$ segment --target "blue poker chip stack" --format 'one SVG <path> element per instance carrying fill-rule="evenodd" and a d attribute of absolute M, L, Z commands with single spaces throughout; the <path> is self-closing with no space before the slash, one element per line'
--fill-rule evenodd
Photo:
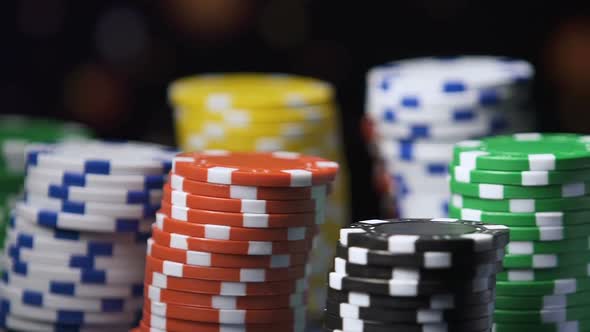
<path fill-rule="evenodd" d="M 397 209 L 400 217 L 426 217 L 434 215 L 447 215 L 449 194 L 447 181 L 448 165 L 452 158 L 453 143 L 462 140 L 503 133 L 524 132 L 533 128 L 532 118 L 528 110 L 530 106 L 530 82 L 534 74 L 532 66 L 527 61 L 490 56 L 461 56 L 445 58 L 421 58 L 397 61 L 372 68 L 367 75 L 366 118 L 372 123 L 373 139 L 379 159 L 384 163 L 383 168 L 390 176 L 392 187 L 391 193 L 397 198 Z"/>
<path fill-rule="evenodd" d="M 329 274 L 328 297 L 323 325 L 328 332 L 377 332 L 396 331 L 419 332 L 443 331 L 454 332 L 488 332 L 492 329 L 496 274 L 502 270 L 502 260 L 509 237 L 508 227 L 444 218 L 432 219 L 366 220 L 341 229 L 333 271 Z"/>
<path fill-rule="evenodd" d="M 0 284 L 0 327 L 18 331 L 128 331 L 137 319 L 142 303 L 146 241 L 162 196 L 162 188 L 176 151 L 155 144 L 123 142 L 79 141 L 48 145 L 29 145 L 26 155 L 25 195 L 12 212 L 5 245 L 5 252 L 1 259 L 4 270 Z"/>

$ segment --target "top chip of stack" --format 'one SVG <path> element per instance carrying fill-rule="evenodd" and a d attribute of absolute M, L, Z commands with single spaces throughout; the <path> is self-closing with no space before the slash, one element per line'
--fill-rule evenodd
<path fill-rule="evenodd" d="M 490 56 L 461 56 L 446 58 L 420 58 L 397 61 L 373 68 L 367 75 L 367 91 L 366 116 L 373 123 L 375 143 L 388 171 L 394 180 L 400 216 L 415 217 L 446 214 L 448 193 L 446 181 L 447 166 L 451 159 L 453 143 L 461 140 L 494 134 L 527 130 L 533 125 L 528 110 L 530 102 L 530 83 L 534 72 L 532 67 L 527 61 Z"/>
<path fill-rule="evenodd" d="M 348 177 L 340 131 L 338 109 L 334 99 L 334 89 L 330 84 L 316 79 L 287 74 L 269 73 L 221 73 L 217 74 L 191 76 L 174 81 L 169 87 L 168 94 L 174 117 L 177 138 L 180 146 L 187 151 L 216 149 L 239 152 L 265 152 L 288 151 L 317 156 L 336 161 L 340 165 L 338 177 L 331 185 L 331 193 L 326 204 L 326 219 L 318 235 L 316 254 L 312 255 L 313 272 L 311 277 L 310 306 L 314 315 L 319 318 L 321 307 L 325 301 L 325 283 L 338 229 L 345 224 L 349 224 L 349 202 Z"/>
<path fill-rule="evenodd" d="M 590 308 L 589 296 L 590 292 L 590 225 L 588 221 L 588 185 L 590 181 L 589 162 L 590 154 L 588 137 L 574 134 L 524 133 L 459 142 L 455 147 L 451 170 L 450 188 L 453 194 L 450 209 L 451 216 L 488 223 L 502 224 L 510 227 L 511 239 L 503 264 L 506 270 L 498 275 L 497 289 L 498 293 L 495 315 L 495 332 L 511 332 L 524 328 L 536 331 L 565 330 L 572 328 L 584 330 L 588 327 L 587 313 Z"/>
<path fill-rule="evenodd" d="M 17 331 L 92 330 L 127 331 L 136 320 L 142 303 L 141 298 L 143 287 L 145 244 L 162 196 L 162 186 L 171 167 L 171 161 L 177 152 L 162 146 L 149 143 L 82 141 L 47 145 L 35 144 L 27 147 L 26 158 L 25 198 L 17 204 L 13 212 L 2 262 L 6 269 L 0 287 L 2 326 Z"/>
<path fill-rule="evenodd" d="M 333 271 L 330 275 L 325 327 L 331 331 L 487 331 L 491 328 L 495 289 L 495 274 L 501 270 L 501 261 L 504 254 L 504 247 L 508 242 L 508 228 L 504 226 L 487 225 L 477 222 L 467 222 L 454 219 L 441 218 L 435 219 L 371 220 L 363 221 L 342 229 Z"/>
<path fill-rule="evenodd" d="M 306 320 L 307 265 L 314 237 L 323 219 L 328 185 L 335 179 L 339 164 L 321 158 L 286 152 L 263 153 L 249 152 L 233 152 L 216 150 L 181 154 L 174 159 L 169 186 L 165 187 L 162 203 L 148 248 L 145 283 L 146 297 L 140 331 L 151 331 L 157 329 L 179 331 L 304 331 Z"/>

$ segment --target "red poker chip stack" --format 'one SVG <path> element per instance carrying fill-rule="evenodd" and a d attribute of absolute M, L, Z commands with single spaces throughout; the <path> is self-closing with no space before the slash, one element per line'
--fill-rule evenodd
<path fill-rule="evenodd" d="M 199 153 L 183 153 L 175 158 L 168 185 L 164 189 L 162 205 L 153 228 L 152 238 L 148 240 L 143 318 L 136 331 L 210 332 L 231 331 L 256 332 L 268 331 L 295 332 L 305 330 L 308 261 L 318 229 L 324 218 L 325 200 L 330 184 L 336 177 L 338 164 L 324 159 L 287 152 L 263 153 L 241 153 L 221 151 L 206 151 Z"/>

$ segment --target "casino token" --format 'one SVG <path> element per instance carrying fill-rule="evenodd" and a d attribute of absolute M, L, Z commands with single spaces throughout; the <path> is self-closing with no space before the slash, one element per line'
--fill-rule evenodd
<path fill-rule="evenodd" d="M 573 239 L 542 242 L 544 241 L 516 241 L 510 242 L 506 248 L 506 253 L 511 254 L 529 255 L 538 254 L 549 254 L 570 253 L 590 250 L 590 237 L 582 237 Z"/>
<path fill-rule="evenodd" d="M 261 283 L 255 282 L 229 282 L 209 280 L 180 278 L 180 277 L 167 276 L 161 273 L 153 271 L 149 267 L 146 271 L 145 284 L 154 286 L 159 288 L 187 292 L 191 292 L 214 295 L 235 296 L 272 296 L 296 293 L 301 293 L 307 289 L 307 283 L 304 278 L 300 279 Z"/>
<path fill-rule="evenodd" d="M 311 249 L 312 245 L 312 240 L 284 241 L 280 242 L 262 241 L 244 241 L 218 240 L 195 237 L 191 237 L 179 234 L 162 232 L 157 227 L 153 227 L 153 237 L 155 242 L 161 245 L 173 248 L 180 249 L 198 251 L 205 251 L 213 253 L 218 253 L 244 255 L 268 255 L 283 254 L 304 253 Z"/>
<path fill-rule="evenodd" d="M 242 213 L 235 213 L 214 211 L 185 208 L 173 206 L 164 201 L 159 212 L 173 219 L 198 224 L 213 224 L 225 226 L 249 228 L 276 228 L 295 227 L 310 226 L 316 224 L 316 220 L 320 214 L 313 213 L 293 214 L 264 214 Z"/>
<path fill-rule="evenodd" d="M 53 184 L 46 182 L 35 182 L 28 180 L 25 183 L 25 190 L 29 193 L 36 195 L 44 195 L 51 198 L 60 199 L 66 201 L 89 202 L 93 202 L 121 204 L 148 204 L 153 205 L 158 204 L 162 197 L 162 192 L 158 190 L 146 191 L 114 189 L 88 187 L 62 186 Z"/>
<path fill-rule="evenodd" d="M 403 140 L 418 140 L 422 139 L 437 140 L 455 140 L 460 139 L 466 135 L 469 137 L 481 135 L 481 133 L 488 134 L 492 133 L 491 126 L 488 122 L 482 121 L 480 122 L 464 124 L 443 125 L 439 124 L 427 125 L 423 124 L 417 125 L 381 123 L 377 123 L 376 129 L 380 136 L 384 138 Z"/>
<path fill-rule="evenodd" d="M 190 223 L 179 221 L 165 216 L 159 212 L 156 216 L 156 221 L 155 226 L 164 232 L 185 235 L 192 237 L 199 237 L 212 239 L 227 240 L 246 241 L 250 240 L 255 241 L 294 241 L 308 239 L 312 238 L 317 231 L 317 227 L 293 227 L 285 228 L 263 229 L 246 228 L 218 225 L 214 225 Z"/>
<path fill-rule="evenodd" d="M 221 184 L 231 184 L 251 186 L 291 187 L 304 187 L 325 184 L 334 180 L 338 169 L 338 164 L 318 157 L 305 156 L 295 153 L 284 152 L 264 153 L 229 152 L 216 150 L 218 151 L 207 151 L 200 153 L 181 153 L 173 159 L 173 169 L 176 174 L 198 181 Z"/>
<path fill-rule="evenodd" d="M 147 220 L 141 223 L 141 232 L 135 233 L 125 232 L 127 233 L 114 233 L 110 234 L 100 233 L 93 233 L 46 227 L 38 225 L 34 221 L 16 216 L 12 216 L 9 220 L 9 229 L 14 230 L 20 233 L 24 233 L 32 235 L 36 235 L 44 237 L 54 238 L 58 240 L 85 241 L 103 241 L 130 244 L 134 243 L 141 244 L 145 242 L 151 233 L 151 221 Z"/>
<path fill-rule="evenodd" d="M 523 255 L 513 255 L 513 254 L 504 256 L 503 263 L 504 267 L 512 269 L 522 269 L 533 268 L 538 269 L 555 268 L 590 262 L 590 251 L 580 251 L 576 252 L 559 254 L 545 254 Z"/>
<path fill-rule="evenodd" d="M 454 164 L 477 169 L 516 171 L 528 170 L 541 171 L 582 169 L 590 167 L 590 153 L 588 149 L 589 136 L 570 134 L 524 133 L 518 134 L 492 137 L 477 141 L 468 141 L 460 142 L 456 145 L 454 153 Z"/>
<path fill-rule="evenodd" d="M 26 263 L 45 264 L 75 268 L 98 270 L 117 269 L 128 268 L 132 267 L 141 269 L 144 262 L 138 262 L 133 259 L 138 255 L 120 256 L 112 258 L 78 255 L 67 255 L 44 252 L 40 252 L 12 245 L 7 245 L 6 254 L 12 259 L 16 261 L 21 261 Z"/>
<path fill-rule="evenodd" d="M 171 190 L 165 186 L 164 191 L 163 201 L 167 202 L 174 206 L 185 207 L 193 209 L 204 209 L 228 212 L 251 213 L 271 214 L 272 213 L 293 213 L 312 212 L 316 210 L 316 201 L 312 200 L 288 201 L 254 200 L 232 199 L 218 198 L 188 194 L 180 191 Z"/>
<path fill-rule="evenodd" d="M 115 189 L 134 190 L 153 190 L 151 189 L 161 190 L 166 180 L 166 175 L 108 175 L 90 174 L 79 172 L 75 172 L 53 169 L 47 169 L 34 166 L 27 166 L 27 180 L 32 182 L 43 183 L 48 182 L 56 185 L 82 187 L 91 187 Z"/>
<path fill-rule="evenodd" d="M 305 322 L 271 323 L 273 324 L 221 324 L 184 320 L 161 317 L 150 313 L 144 310 L 143 318 L 140 326 L 143 332 L 164 332 L 168 331 L 183 332 L 191 332 L 195 331 L 204 332 L 265 332 L 269 331 L 294 332 L 305 332 Z"/>
<path fill-rule="evenodd" d="M 550 227 L 565 226 L 581 224 L 587 224 L 590 217 L 590 211 L 586 210 L 570 211 L 558 211 L 548 212 L 526 213 L 493 212 L 471 209 L 462 209 L 455 207 L 451 204 L 449 207 L 449 216 L 471 221 L 482 221 L 488 223 L 499 224 L 508 226 L 525 227 Z"/>
<path fill-rule="evenodd" d="M 477 183 L 500 184 L 527 186 L 540 186 L 564 184 L 576 182 L 582 182 L 590 178 L 590 169 L 583 169 L 559 171 L 504 171 L 482 170 L 472 169 L 462 166 L 451 164 L 450 171 L 452 177 L 455 181 L 463 183 Z"/>
<path fill-rule="evenodd" d="M 89 256 L 122 256 L 127 257 L 131 255 L 135 255 L 141 252 L 145 252 L 145 245 L 139 244 L 126 244 L 105 241 L 59 240 L 51 238 L 46 238 L 42 236 L 35 236 L 21 232 L 17 232 L 9 231 L 7 237 L 11 243 L 21 248 L 27 248 L 42 252 L 54 252 L 65 254 L 75 254 Z"/>
<path fill-rule="evenodd" d="M 106 285 L 84 284 L 66 281 L 35 278 L 15 274 L 9 271 L 2 272 L 3 281 L 15 287 L 39 291 L 51 294 L 95 299 L 100 298 L 118 298 L 141 297 L 143 289 L 143 284 L 121 285 Z"/>
<path fill-rule="evenodd" d="M 294 122 L 315 123 L 325 121 L 334 116 L 335 111 L 333 106 L 329 104 L 323 104 L 319 105 L 313 105 L 302 107 L 277 107 L 260 109 L 251 107 L 247 108 L 231 109 L 211 109 L 199 108 L 199 111 L 206 113 L 206 118 L 219 121 L 226 123 L 248 125 L 267 123 Z M 181 111 L 188 112 L 195 112 L 198 110 L 189 108 Z"/>
<path fill-rule="evenodd" d="M 329 275 L 329 286 L 335 289 L 340 290 L 355 291 L 394 296 L 407 296 L 430 295 L 443 293 L 464 292 L 480 292 L 490 288 L 494 281 L 492 278 L 483 278 L 467 280 L 444 280 L 431 281 L 415 280 L 393 279 L 379 279 L 352 277 L 337 273 L 331 272 Z"/>
<path fill-rule="evenodd" d="M 343 318 L 358 319 L 380 322 L 385 324 L 394 323 L 404 323 L 427 324 L 453 322 L 471 320 L 490 316 L 493 312 L 493 303 L 456 310 L 414 309 L 416 310 L 395 310 L 388 308 L 382 308 L 376 307 L 366 308 L 346 303 L 337 303 L 328 301 L 326 308 L 326 313 Z"/>
<path fill-rule="evenodd" d="M 118 325 L 112 325 L 104 326 L 106 325 L 93 326 L 83 325 L 85 326 L 66 324 L 53 324 L 34 321 L 20 318 L 10 314 L 0 313 L 0 327 L 5 327 L 17 331 L 40 332 L 103 332 L 106 330 L 110 332 L 128 332 L 128 324 Z"/>
<path fill-rule="evenodd" d="M 512 241 L 552 241 L 569 239 L 587 237 L 590 235 L 590 224 L 581 225 L 548 227 L 510 227 L 510 236 Z"/>
<path fill-rule="evenodd" d="M 249 309 L 251 310 L 298 307 L 304 305 L 304 293 L 300 293 L 272 296 L 229 296 L 211 295 L 170 290 L 160 288 L 149 285 L 143 290 L 149 300 L 156 302 L 185 305 L 218 309 Z"/>
<path fill-rule="evenodd" d="M 277 187 L 262 187 L 216 184 L 191 180 L 171 172 L 169 184 L 172 189 L 197 195 L 214 197 L 240 199 L 265 200 L 308 200 L 327 195 L 327 186 L 323 185 L 308 187 L 289 187 L 285 188 Z"/>
<path fill-rule="evenodd" d="M 175 104 L 184 105 L 190 105 L 198 108 L 221 109 L 249 107 L 253 108 L 266 107 L 289 107 L 321 104 L 333 99 L 333 89 L 330 85 L 314 79 L 284 74 L 248 74 L 203 75 L 184 78 L 176 81 L 169 87 L 168 94 L 169 99 Z"/>
<path fill-rule="evenodd" d="M 123 298 L 117 299 L 85 299 L 66 296 L 55 295 L 34 290 L 24 289 L 1 283 L 0 288 L 3 297 L 8 298 L 10 302 L 17 303 L 21 303 L 25 305 L 44 308 L 63 310 L 69 310 L 85 312 L 127 312 L 136 311 L 141 308 L 142 302 L 141 298 L 135 298 L 127 299 Z"/>
<path fill-rule="evenodd" d="M 385 139 L 380 141 L 379 142 L 380 155 L 393 159 L 394 158 L 401 160 L 410 161 L 439 162 L 443 162 L 448 163 L 448 158 L 452 153 L 454 144 L 442 142 L 419 141 L 407 140 L 400 140 Z"/>
<path fill-rule="evenodd" d="M 85 312 L 74 310 L 57 310 L 21 304 L 16 301 L 11 301 L 5 298 L 0 301 L 2 308 L 2 312 L 9 313 L 22 318 L 30 319 L 36 321 L 75 325 L 80 324 L 112 325 L 115 324 L 131 324 L 136 318 L 136 312 L 128 312 L 115 313 Z"/>
<path fill-rule="evenodd" d="M 492 184 L 481 183 L 477 184 L 458 182 L 450 179 L 450 187 L 452 192 L 465 196 L 476 197 L 484 199 L 533 199 L 556 198 L 563 198 L 578 197 L 586 195 L 590 192 L 590 183 L 586 182 L 579 182 L 560 185 L 554 185 L 531 187 L 514 186 L 510 185 Z"/>
<path fill-rule="evenodd" d="M 369 265 L 352 264 L 341 258 L 337 257 L 334 264 L 334 272 L 354 277 L 367 278 L 392 279 L 418 280 L 433 281 L 444 279 L 449 279 L 455 277 L 460 274 L 462 278 L 467 279 L 490 277 L 494 276 L 498 272 L 502 271 L 502 263 L 480 264 L 471 266 L 464 269 L 459 268 L 445 269 L 433 269 L 435 270 L 403 267 L 386 268 Z"/>
<path fill-rule="evenodd" d="M 567 211 L 574 210 L 581 210 L 590 203 L 590 196 L 562 198 L 532 199 L 508 199 L 504 200 L 496 199 L 481 199 L 453 194 L 451 198 L 451 204 L 458 208 L 465 208 L 482 210 L 494 212 L 530 213 L 537 212 Z"/>
<path fill-rule="evenodd" d="M 242 268 L 264 268 L 268 269 L 281 268 L 305 265 L 307 261 L 307 254 L 280 255 L 264 256 L 248 256 L 240 255 L 218 254 L 201 251 L 194 251 L 170 248 L 154 243 L 152 239 L 148 239 L 148 255 L 152 255 L 154 258 L 181 263 L 189 265 L 219 267 Z"/>
<path fill-rule="evenodd" d="M 249 310 L 239 309 L 216 309 L 184 305 L 175 305 L 152 301 L 145 299 L 144 304 L 145 310 L 153 315 L 169 318 L 205 322 L 228 324 L 254 324 L 283 323 L 299 321 L 305 321 L 305 308 L 301 307 L 290 308 L 270 309 Z"/>
<path fill-rule="evenodd" d="M 338 290 L 328 287 L 328 291 L 327 296 L 330 301 L 349 303 L 357 306 L 369 308 L 372 307 L 377 307 L 399 309 L 405 309 L 416 308 L 441 310 L 446 309 L 455 309 L 477 305 L 487 304 L 493 302 L 494 294 L 494 290 L 488 290 L 474 293 L 454 294 L 438 294 L 430 296 L 404 297 L 396 297 L 376 295 L 364 292 L 350 292 Z"/>
<path fill-rule="evenodd" d="M 580 307 L 561 308 L 557 309 L 531 310 L 507 310 L 499 309 L 494 311 L 494 320 L 498 323 L 559 323 L 567 321 L 580 320 L 584 319 L 587 316 L 590 306 L 578 306 Z"/>
<path fill-rule="evenodd" d="M 292 267 L 271 269 L 253 268 L 230 268 L 208 267 L 190 265 L 169 261 L 159 259 L 152 256 L 147 256 L 146 261 L 146 266 L 148 270 L 158 272 L 168 276 L 180 277 L 192 279 L 212 280 L 217 281 L 252 282 L 280 281 L 297 279 L 305 276 L 306 270 L 305 266 L 298 266 Z"/>
<path fill-rule="evenodd" d="M 75 214 L 83 214 L 94 215 L 117 218 L 146 218 L 154 214 L 160 206 L 145 204 L 122 204 L 68 201 L 59 199 L 54 199 L 26 193 L 24 201 L 28 204 L 37 208 Z"/>
<path fill-rule="evenodd" d="M 504 281 L 543 281 L 557 279 L 562 279 L 576 277 L 586 277 L 590 276 L 590 263 L 587 262 L 583 264 L 567 266 L 558 268 L 548 269 L 511 269 L 497 274 L 497 280 Z"/>
<path fill-rule="evenodd" d="M 344 246 L 357 246 L 369 249 L 385 250 L 395 253 L 412 253 L 428 251 L 469 252 L 476 252 L 500 248 L 506 245 L 508 241 L 508 227 L 502 226 L 460 221 L 456 219 L 440 218 L 436 219 L 405 219 L 389 221 L 381 220 L 368 220 L 359 222 L 340 230 L 340 243 Z"/>
<path fill-rule="evenodd" d="M 508 324 L 504 323 L 495 323 L 492 331 L 499 332 L 513 332 L 526 330 L 538 332 L 580 332 L 587 331 L 590 326 L 590 320 L 578 320 L 574 321 L 571 321 L 559 323 L 529 324 L 529 323 Z"/>
<path fill-rule="evenodd" d="M 496 293 L 500 296 L 526 296 L 549 295 L 555 295 L 570 294 L 590 290 L 590 278 L 583 277 L 585 278 L 576 278 L 560 279 L 545 281 L 498 281 L 496 284 Z"/>
<path fill-rule="evenodd" d="M 496 296 L 496 308 L 514 310 L 533 310 L 556 309 L 561 308 L 582 306 L 590 305 L 589 292 L 579 292 L 571 294 L 559 295 L 535 296 Z"/>
<path fill-rule="evenodd" d="M 307 123 L 290 122 L 268 123 L 249 124 L 221 122 L 208 118 L 204 119 L 201 115 L 199 118 L 192 121 L 185 126 L 192 132 L 196 132 L 208 138 L 219 139 L 227 139 L 231 143 L 233 137 L 238 137 L 246 139 L 256 139 L 260 136 L 270 136 L 307 141 L 307 145 L 313 145 L 313 140 L 308 141 L 310 137 L 321 135 L 320 129 L 322 128 L 322 123 L 315 123 L 311 122 Z"/>
<path fill-rule="evenodd" d="M 427 251 L 420 253 L 409 254 L 397 253 L 381 250 L 371 250 L 359 247 L 348 247 L 338 244 L 336 250 L 337 256 L 346 260 L 350 263 L 362 265 L 371 265 L 397 267 L 415 267 L 427 269 L 445 269 L 454 268 L 458 266 L 470 266 L 477 263 L 493 263 L 501 260 L 504 254 L 502 250 L 490 250 L 477 253 L 465 254 L 449 252 L 431 251 Z"/>
<path fill-rule="evenodd" d="M 28 147 L 26 153 L 27 164 L 43 168 L 106 175 L 165 174 L 171 169 L 170 161 L 178 152 L 160 145 L 144 143 L 95 141 L 86 141 L 84 142 L 66 142 L 55 145 L 41 144 L 35 144 Z"/>
<path fill-rule="evenodd" d="M 26 204 L 20 203 L 16 203 L 16 213 L 22 217 L 33 221 L 42 226 L 70 230 L 97 232 L 137 232 L 143 230 L 142 223 L 146 223 L 140 219 L 134 218 L 119 218 L 107 217 L 99 215 L 81 214 L 55 211 L 55 210 L 39 208 Z"/>
<path fill-rule="evenodd" d="M 113 269 L 105 270 L 91 270 L 68 268 L 42 264 L 28 263 L 17 261 L 13 261 L 3 258 L 2 261 L 5 268 L 15 274 L 22 276 L 43 276 L 43 278 L 57 280 L 87 284 L 98 284 L 117 285 L 140 282 L 143 276 L 142 271 L 137 269 L 117 270 Z"/>
<path fill-rule="evenodd" d="M 329 314 L 325 316 L 325 327 L 329 329 L 350 332 L 389 332 L 393 331 L 416 332 L 455 332 L 488 331 L 492 324 L 490 316 L 474 320 L 448 323 L 418 324 L 386 324 L 381 322 L 337 317 Z"/>

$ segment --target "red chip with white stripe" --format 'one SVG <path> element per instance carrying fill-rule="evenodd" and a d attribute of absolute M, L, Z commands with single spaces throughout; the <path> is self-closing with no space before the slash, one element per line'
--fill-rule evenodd
<path fill-rule="evenodd" d="M 148 254 L 158 259 L 182 263 L 190 265 L 216 267 L 237 268 L 262 268 L 271 269 L 305 265 L 307 262 L 307 254 L 301 254 L 261 256 L 255 256 L 237 255 L 212 253 L 203 251 L 194 251 L 171 248 L 154 243 L 153 239 L 148 239 Z"/>
<path fill-rule="evenodd" d="M 237 227 L 252 228 L 280 228 L 310 226 L 322 223 L 323 219 L 323 213 L 308 213 L 286 214 L 263 214 L 241 213 L 222 212 L 196 209 L 175 206 L 163 201 L 159 212 L 174 219 L 191 223 L 206 224 L 213 224 Z"/>
<path fill-rule="evenodd" d="M 277 200 L 281 201 L 286 200 L 308 200 L 326 196 L 329 191 L 329 185 L 321 185 L 310 187 L 262 187 L 234 185 L 216 184 L 191 180 L 172 172 L 171 171 L 169 181 L 171 189 L 193 194 L 197 195 L 224 198 L 263 200 Z"/>
<path fill-rule="evenodd" d="M 240 324 L 224 324 L 200 322 L 163 317 L 151 314 L 148 310 L 143 310 L 143 318 L 140 326 L 141 332 L 227 332 L 267 332 L 271 331 L 284 332 L 305 332 L 305 324 L 300 322 L 265 324 L 250 324 L 246 325 Z"/>
<path fill-rule="evenodd" d="M 306 311 L 305 307 L 256 310 L 230 309 L 215 309 L 184 305 L 175 305 L 152 301 L 144 299 L 144 311 L 157 316 L 176 319 L 205 322 L 228 324 L 263 324 L 274 323 L 303 322 L 306 318 Z"/>
<path fill-rule="evenodd" d="M 307 252 L 313 247 L 313 240 L 282 241 L 278 242 L 264 241 L 245 241 L 219 240 L 194 237 L 173 233 L 164 232 L 153 226 L 152 233 L 152 237 L 156 243 L 172 248 L 197 251 L 206 251 L 214 253 L 219 253 L 243 255 L 269 255 L 284 254 L 303 253 Z"/>
<path fill-rule="evenodd" d="M 150 256 L 146 256 L 146 269 L 164 274 L 165 275 L 185 278 L 209 280 L 224 281 L 247 282 L 255 282 L 278 281 L 299 279 L 306 275 L 306 266 L 298 266 L 285 268 L 269 269 L 239 268 L 229 268 L 207 267 L 198 266 L 163 260 Z"/>
<path fill-rule="evenodd" d="M 173 172 L 179 175 L 197 181 L 220 184 L 232 185 L 283 187 L 307 187 L 326 184 L 334 180 L 338 171 L 338 163 L 321 158 L 290 152 L 274 152 L 270 153 L 254 152 L 233 152 L 217 150 L 213 151 L 193 152 L 182 153 L 176 156 L 173 161 Z"/>
<path fill-rule="evenodd" d="M 256 241 L 294 241 L 308 239 L 312 239 L 318 230 L 317 226 L 305 227 L 292 227 L 284 228 L 262 229 L 248 228 L 211 224 L 201 224 L 179 221 L 168 217 L 163 214 L 159 213 L 156 216 L 156 227 L 165 232 L 186 235 L 192 237 L 198 237 L 211 239 L 226 240 L 247 241 L 251 240 Z"/>
<path fill-rule="evenodd" d="M 268 214 L 273 213 L 295 213 L 312 212 L 316 211 L 316 200 L 279 201 L 265 200 L 237 199 L 212 197 L 196 195 L 176 190 L 171 190 L 169 186 L 164 186 L 162 201 L 169 203 L 174 206 L 185 207 L 196 209 L 210 210 L 227 212 L 250 213 Z M 323 203 L 320 199 L 317 204 Z"/>
<path fill-rule="evenodd" d="M 301 293 L 273 296 L 225 296 L 193 293 L 163 289 L 150 285 L 145 287 L 144 293 L 147 298 L 152 301 L 172 304 L 187 305 L 218 309 L 252 309 L 256 310 L 265 309 L 299 307 L 305 304 L 305 293 Z"/>

